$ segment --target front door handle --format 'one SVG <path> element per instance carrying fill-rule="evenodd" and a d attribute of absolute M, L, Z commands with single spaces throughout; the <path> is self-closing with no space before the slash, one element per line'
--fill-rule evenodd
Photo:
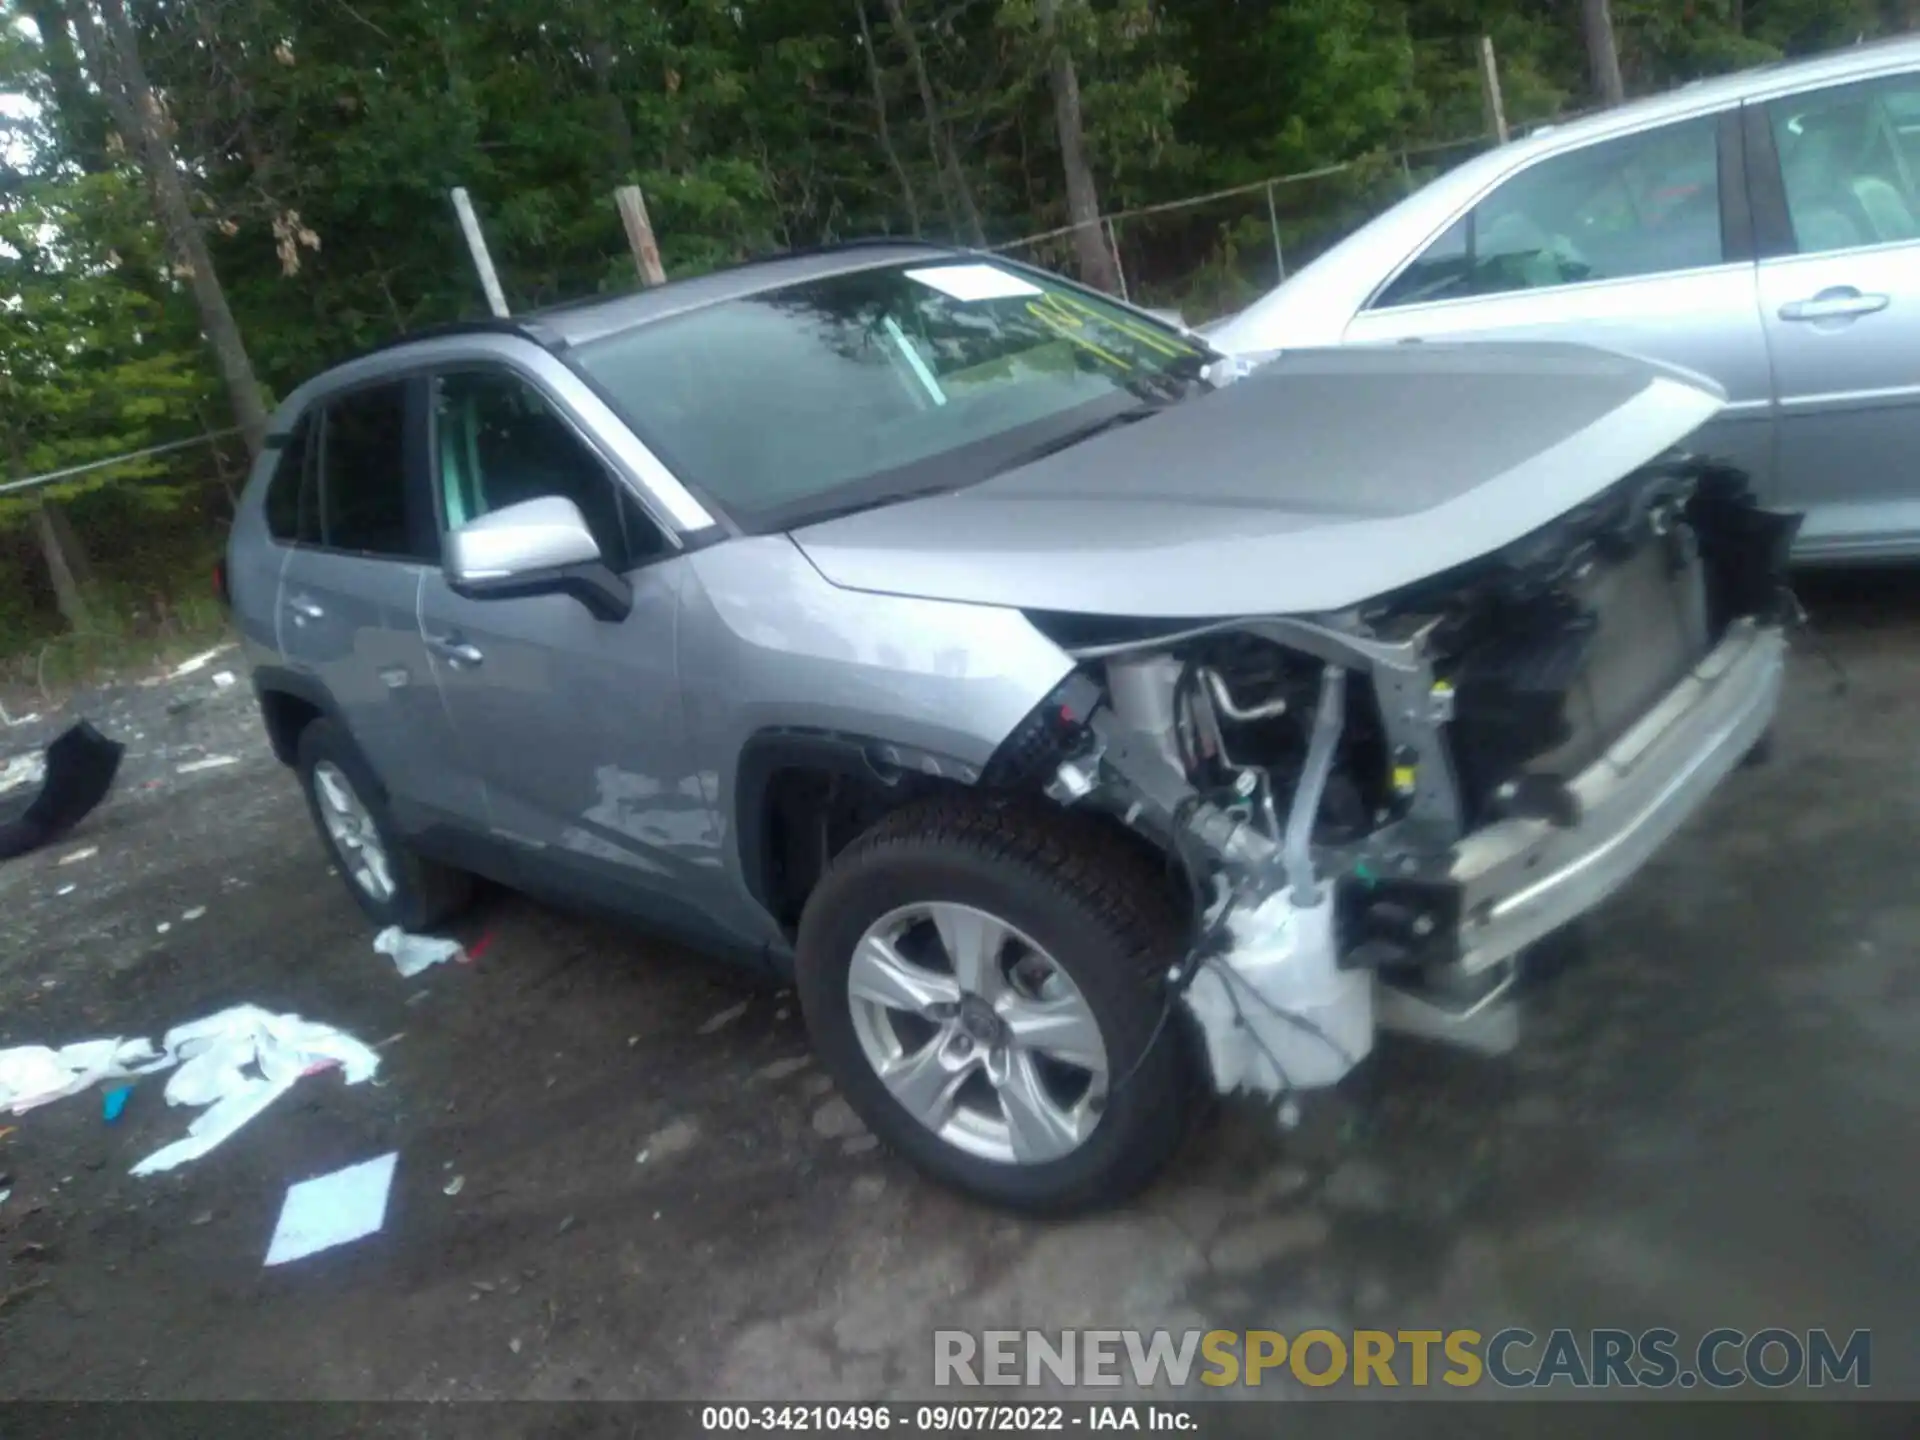
<path fill-rule="evenodd" d="M 1890 296 L 1878 293 L 1863 293 L 1851 286 L 1840 286 L 1822 290 L 1813 297 L 1783 304 L 1777 313 L 1783 321 L 1812 321 L 1859 316 L 1885 309 L 1890 303 Z"/>
<path fill-rule="evenodd" d="M 457 635 L 430 636 L 426 637 L 430 646 L 456 668 L 466 668 L 476 666 L 482 663 L 484 656 L 481 650 Z"/>

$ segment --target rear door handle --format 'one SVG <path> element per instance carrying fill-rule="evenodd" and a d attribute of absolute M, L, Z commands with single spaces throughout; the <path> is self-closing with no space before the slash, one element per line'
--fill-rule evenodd
<path fill-rule="evenodd" d="M 454 667 L 473 667 L 482 663 L 485 654 L 479 649 L 456 634 L 443 636 L 426 636 L 428 644 Z"/>
<path fill-rule="evenodd" d="M 1783 304 L 1777 313 L 1783 321 L 1809 321 L 1865 315 L 1885 309 L 1890 303 L 1890 297 L 1885 294 L 1860 292 L 1852 287 L 1842 286 L 1821 291 L 1813 297 Z"/>
<path fill-rule="evenodd" d="M 325 613 L 324 608 L 308 597 L 302 595 L 288 597 L 285 604 L 296 625 L 303 625 L 308 621 L 324 618 Z"/>

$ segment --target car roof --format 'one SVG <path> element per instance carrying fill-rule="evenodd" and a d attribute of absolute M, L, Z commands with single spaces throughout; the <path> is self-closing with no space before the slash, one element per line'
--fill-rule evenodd
<path fill-rule="evenodd" d="M 390 353 L 451 335 L 479 333 L 516 334 L 552 349 L 563 349 L 695 310 L 811 280 L 919 260 L 959 258 L 971 252 L 938 243 L 889 238 L 852 241 L 753 260 L 654 287 L 581 299 L 500 318 L 469 321 L 411 332 L 377 347 L 373 353 Z"/>
<path fill-rule="evenodd" d="M 1547 122 L 1527 127 L 1515 144 L 1541 143 L 1543 148 L 1560 149 L 1641 129 L 1647 125 L 1723 107 L 1757 96 L 1815 88 L 1899 67 L 1902 62 L 1920 63 L 1920 35 L 1903 35 L 1857 44 L 1804 60 L 1775 61 L 1717 77 L 1690 82 L 1670 90 L 1560 123 Z"/>

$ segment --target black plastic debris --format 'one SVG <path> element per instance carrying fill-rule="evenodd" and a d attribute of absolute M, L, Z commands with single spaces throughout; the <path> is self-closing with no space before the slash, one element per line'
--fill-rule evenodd
<path fill-rule="evenodd" d="M 26 854 L 57 839 L 97 807 L 110 791 L 122 759 L 125 747 L 101 734 L 90 722 L 79 721 L 46 747 L 44 780 L 38 794 L 16 814 L 0 809 L 0 861 Z"/>

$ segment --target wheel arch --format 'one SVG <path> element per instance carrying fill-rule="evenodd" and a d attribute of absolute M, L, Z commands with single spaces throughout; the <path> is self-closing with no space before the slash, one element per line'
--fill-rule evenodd
<path fill-rule="evenodd" d="M 337 706 L 324 686 L 312 677 L 283 666 L 261 666 L 254 671 L 253 683 L 272 752 L 281 763 L 290 767 L 297 762 L 300 738 L 307 725 L 316 719 L 325 718 L 343 723 Z"/>

